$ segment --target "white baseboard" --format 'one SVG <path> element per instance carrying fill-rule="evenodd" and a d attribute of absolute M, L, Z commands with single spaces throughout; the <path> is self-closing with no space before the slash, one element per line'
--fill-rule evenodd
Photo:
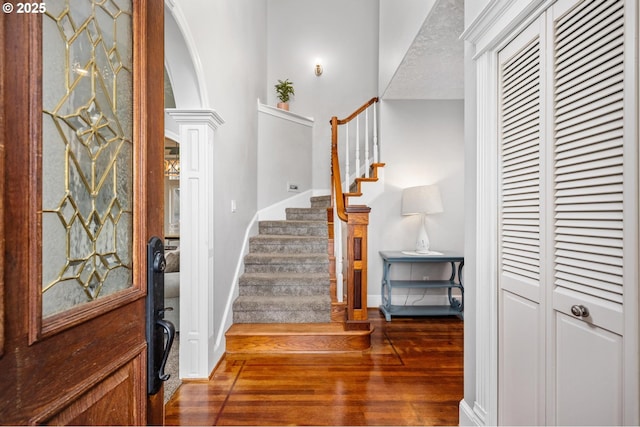
<path fill-rule="evenodd" d="M 460 401 L 459 408 L 459 426 L 482 426 L 484 425 L 464 399 Z"/>

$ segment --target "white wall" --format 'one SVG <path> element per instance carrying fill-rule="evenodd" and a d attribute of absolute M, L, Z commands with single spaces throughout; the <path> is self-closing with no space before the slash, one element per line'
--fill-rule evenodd
<path fill-rule="evenodd" d="M 289 79 L 294 83 L 295 95 L 290 103 L 290 111 L 315 119 L 313 158 L 313 187 L 317 189 L 330 189 L 330 119 L 334 114 L 343 119 L 370 98 L 377 96 L 378 62 L 378 1 L 367 0 L 268 0 L 268 38 L 267 103 L 275 106 L 277 99 L 273 86 L 279 80 Z M 314 75 L 315 58 L 321 58 L 325 72 L 319 78 Z"/>
<path fill-rule="evenodd" d="M 467 28 L 479 15 L 485 7 L 489 4 L 491 0 L 465 0 L 464 11 L 465 9 L 465 28 Z"/>
<path fill-rule="evenodd" d="M 436 0 L 393 0 L 380 0 L 379 63 L 379 90 L 381 97 L 392 79 L 397 69 L 401 63 L 430 11 L 435 4 Z"/>
<path fill-rule="evenodd" d="M 381 158 L 385 164 L 385 193 L 370 204 L 372 210 L 370 215 L 368 280 L 369 306 L 377 306 L 380 302 L 380 286 L 382 275 L 382 264 L 378 252 L 382 250 L 412 250 L 415 246 L 415 239 L 419 224 L 419 216 L 402 216 L 400 211 L 401 195 L 404 188 L 421 185 L 437 184 L 441 193 L 444 212 L 428 216 L 427 228 L 433 250 L 450 250 L 463 253 L 464 247 L 464 132 L 463 100 L 434 101 L 383 101 L 381 105 Z M 447 267 L 440 265 L 407 271 L 402 272 L 418 279 L 428 274 L 431 279 L 448 278 L 451 270 Z M 415 299 L 422 298 L 424 291 L 420 290 Z M 445 295 L 440 292 L 430 291 L 430 295 Z"/>
<path fill-rule="evenodd" d="M 257 186 L 258 190 L 257 209 L 266 208 L 300 193 L 312 190 L 311 182 L 312 178 L 312 130 L 313 122 L 284 111 L 269 106 L 261 105 L 259 115 L 258 164 Z M 295 185 L 298 189 L 291 191 L 289 185 Z"/>
<path fill-rule="evenodd" d="M 266 73 L 267 0 L 211 0 L 207 1 L 175 0 L 188 24 L 195 47 L 195 56 L 200 60 L 206 96 L 210 104 L 201 107 L 213 109 L 222 116 L 225 122 L 216 132 L 214 152 L 214 178 L 215 182 L 214 199 L 214 273 L 213 309 L 209 315 L 213 333 L 209 343 L 224 329 L 223 316 L 234 276 L 234 267 L 240 257 L 245 231 L 256 212 L 257 194 L 257 137 L 258 121 L 256 99 L 266 99 L 265 77 Z M 231 199 L 236 201 L 237 212 L 231 213 Z M 221 349 L 215 349 L 218 358 L 224 350 L 224 341 Z"/>

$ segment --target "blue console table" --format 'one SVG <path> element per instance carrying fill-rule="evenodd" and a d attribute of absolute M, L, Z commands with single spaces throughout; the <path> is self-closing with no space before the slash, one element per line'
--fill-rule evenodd
<path fill-rule="evenodd" d="M 442 252 L 442 254 L 423 254 L 409 255 L 399 251 L 380 251 L 383 262 L 382 295 L 382 303 L 380 309 L 388 322 L 392 316 L 418 316 L 423 315 L 430 316 L 457 315 L 463 318 L 464 302 L 464 290 L 462 276 L 462 271 L 464 264 L 464 257 L 458 253 L 448 252 Z M 390 280 L 390 273 L 391 266 L 396 263 L 449 263 L 451 267 L 451 275 L 449 280 Z M 408 306 L 391 304 L 391 296 L 393 288 L 420 288 L 424 289 L 447 288 L 449 305 L 436 305 Z M 460 289 L 461 295 L 460 301 L 451 295 L 454 288 Z"/>

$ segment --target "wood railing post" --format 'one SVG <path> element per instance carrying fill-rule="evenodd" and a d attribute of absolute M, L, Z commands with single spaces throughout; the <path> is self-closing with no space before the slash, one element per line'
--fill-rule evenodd
<path fill-rule="evenodd" d="M 359 205 L 347 206 L 347 227 L 348 231 L 347 244 L 347 261 L 348 265 L 347 284 L 347 306 L 348 320 L 354 320 L 358 321 L 367 320 L 367 270 L 368 258 L 367 253 L 368 227 L 370 208 L 366 206 Z"/>

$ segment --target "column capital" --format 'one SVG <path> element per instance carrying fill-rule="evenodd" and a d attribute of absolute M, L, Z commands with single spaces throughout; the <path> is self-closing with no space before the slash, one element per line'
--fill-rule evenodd
<path fill-rule="evenodd" d="M 180 109 L 165 109 L 166 113 L 172 117 L 178 124 L 200 124 L 204 123 L 208 124 L 211 128 L 216 129 L 221 125 L 225 123 L 223 118 L 214 110 L 204 109 L 194 109 L 190 110 Z"/>

